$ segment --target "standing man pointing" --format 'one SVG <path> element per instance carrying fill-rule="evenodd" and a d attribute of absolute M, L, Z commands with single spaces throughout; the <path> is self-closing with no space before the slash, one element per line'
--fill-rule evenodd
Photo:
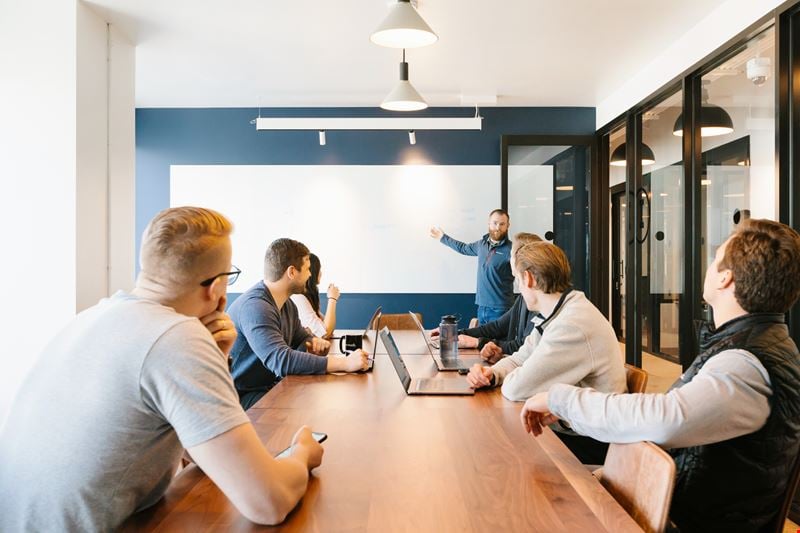
<path fill-rule="evenodd" d="M 508 238 L 510 219 L 508 213 L 502 209 L 495 209 L 489 214 L 488 233 L 479 240 L 471 243 L 466 243 L 456 240 L 444 233 L 440 227 L 432 227 L 429 235 L 462 255 L 478 256 L 476 301 L 479 325 L 499 319 L 514 303 L 513 278 L 510 265 L 511 242 Z"/>

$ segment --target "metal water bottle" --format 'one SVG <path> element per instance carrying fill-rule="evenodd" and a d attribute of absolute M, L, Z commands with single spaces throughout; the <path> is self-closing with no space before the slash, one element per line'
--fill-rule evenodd
<path fill-rule="evenodd" d="M 439 326 L 440 338 L 440 357 L 445 358 L 449 358 L 458 357 L 458 318 L 454 315 L 443 315 Z"/>

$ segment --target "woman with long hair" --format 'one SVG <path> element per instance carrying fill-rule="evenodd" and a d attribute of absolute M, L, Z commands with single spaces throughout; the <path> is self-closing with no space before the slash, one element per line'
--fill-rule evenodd
<path fill-rule="evenodd" d="M 310 256 L 310 268 L 311 274 L 306 284 L 305 293 L 292 295 L 291 299 L 297 307 L 300 320 L 303 326 L 307 328 L 316 336 L 323 338 L 331 338 L 336 324 L 336 306 L 341 291 L 333 284 L 329 284 L 327 291 L 327 308 L 324 316 L 320 310 L 320 299 L 318 286 L 321 279 L 321 264 L 319 259 L 313 252 Z"/>

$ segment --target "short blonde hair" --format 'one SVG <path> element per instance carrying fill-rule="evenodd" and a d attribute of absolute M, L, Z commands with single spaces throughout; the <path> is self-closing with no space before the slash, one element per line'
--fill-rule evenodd
<path fill-rule="evenodd" d="M 151 220 L 143 234 L 140 252 L 140 265 L 143 274 L 156 281 L 173 285 L 186 286 L 195 283 L 202 275 L 214 275 L 208 271 L 217 259 L 216 253 L 223 239 L 228 238 L 233 229 L 233 225 L 225 216 L 211 209 L 194 207 L 179 207 L 162 210 Z"/>
<path fill-rule="evenodd" d="M 542 242 L 543 240 L 539 235 L 531 233 L 525 232 L 520 232 L 515 234 L 512 242 L 518 246 L 521 247 L 531 243 L 538 242 Z"/>
<path fill-rule="evenodd" d="M 537 282 L 538 289 L 547 294 L 565 292 L 571 285 L 571 268 L 568 260 L 563 250 L 551 243 L 542 241 L 527 244 L 517 249 L 515 257 L 515 266 L 518 273 L 529 272 Z"/>

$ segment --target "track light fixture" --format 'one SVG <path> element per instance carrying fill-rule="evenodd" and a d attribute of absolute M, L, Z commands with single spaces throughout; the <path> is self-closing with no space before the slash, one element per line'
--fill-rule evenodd
<path fill-rule="evenodd" d="M 411 145 L 415 145 L 416 143 L 416 139 L 415 132 L 414 130 L 410 130 L 408 133 L 409 137 L 409 142 Z"/>
<path fill-rule="evenodd" d="M 319 130 L 319 143 L 322 147 L 326 145 L 326 134 L 325 130 Z"/>

